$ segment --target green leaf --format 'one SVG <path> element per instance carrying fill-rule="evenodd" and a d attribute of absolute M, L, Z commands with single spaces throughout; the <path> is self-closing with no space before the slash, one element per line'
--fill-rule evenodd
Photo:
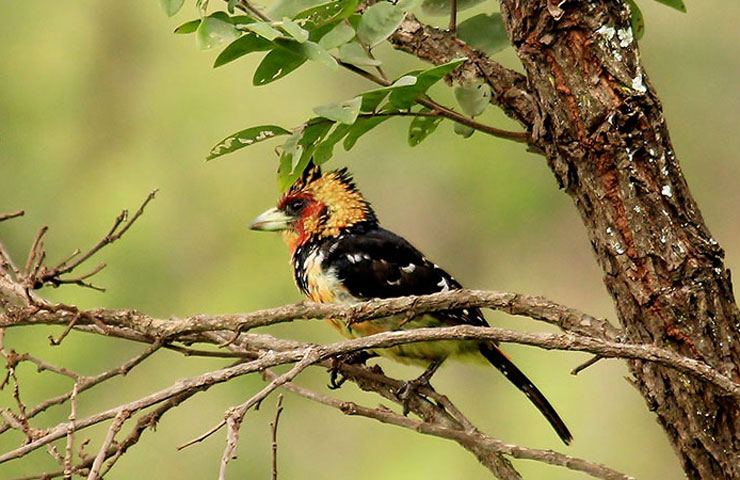
<path fill-rule="evenodd" d="M 325 65 L 334 70 L 338 70 L 338 64 L 334 58 L 323 48 L 315 42 L 308 41 L 301 45 L 300 51 L 308 58 L 313 61 L 316 61 Z"/>
<path fill-rule="evenodd" d="M 687 11 L 686 7 L 683 1 L 684 0 L 655 0 L 658 2 L 673 8 L 684 13 L 688 12 Z"/>
<path fill-rule="evenodd" d="M 314 163 L 317 165 L 321 165 L 330 159 L 333 155 L 335 145 L 344 138 L 351 129 L 353 125 L 341 124 L 336 124 L 334 129 L 317 147 L 313 155 Z"/>
<path fill-rule="evenodd" d="M 393 83 L 391 86 L 372 90 L 365 92 L 360 95 L 362 99 L 361 111 L 366 112 L 371 112 L 376 110 L 380 104 L 394 89 L 407 86 L 413 85 L 417 82 L 417 78 L 412 75 L 404 75 Z"/>
<path fill-rule="evenodd" d="M 179 34 L 189 34 L 195 32 L 202 21 L 200 19 L 196 19 L 184 23 L 175 28 L 174 33 Z"/>
<path fill-rule="evenodd" d="M 224 20 L 227 20 L 236 26 L 241 26 L 253 23 L 257 21 L 257 20 L 249 16 L 243 15 L 238 15 L 229 17 Z M 222 12 L 216 12 L 219 13 L 224 13 Z"/>
<path fill-rule="evenodd" d="M 389 88 L 381 88 L 365 92 L 360 95 L 362 99 L 360 110 L 364 112 L 370 112 L 375 111 L 382 101 L 387 97 L 390 92 Z"/>
<path fill-rule="evenodd" d="M 423 0 L 421 9 L 424 14 L 435 16 L 445 16 L 450 14 L 451 10 L 451 0 Z M 456 5 L 458 12 L 468 9 L 483 2 L 485 0 L 457 0 Z"/>
<path fill-rule="evenodd" d="M 491 90 L 490 85 L 481 81 L 478 81 L 464 85 L 459 85 L 454 87 L 454 94 L 461 108 L 466 115 L 473 117 L 480 115 L 486 108 L 489 104 L 491 96 Z"/>
<path fill-rule="evenodd" d="M 286 39 L 277 39 L 273 42 L 282 48 L 291 52 L 295 55 L 321 63 L 335 70 L 338 69 L 338 65 L 335 59 L 324 49 L 316 43 L 311 41 L 307 41 L 304 43 L 299 43 L 295 41 Z"/>
<path fill-rule="evenodd" d="M 265 85 L 282 78 L 301 66 L 307 59 L 306 57 L 292 52 L 286 49 L 274 49 L 265 56 L 255 72 L 253 78 L 253 85 L 258 86 Z"/>
<path fill-rule="evenodd" d="M 358 0 L 334 0 L 309 8 L 300 12 L 293 17 L 297 23 L 307 30 L 312 31 L 320 27 L 346 18 L 353 14 L 358 4 Z"/>
<path fill-rule="evenodd" d="M 275 3 L 269 11 L 268 16 L 272 18 L 282 18 L 284 17 L 293 18 L 300 12 L 316 5 L 320 4 L 326 0 L 280 0 Z"/>
<path fill-rule="evenodd" d="M 271 41 L 275 39 L 283 36 L 281 32 L 273 27 L 271 23 L 267 22 L 256 22 L 249 24 L 245 27 L 258 35 Z"/>
<path fill-rule="evenodd" d="M 272 42 L 251 32 L 245 34 L 231 43 L 219 54 L 214 63 L 214 68 L 224 65 L 252 52 L 265 51 L 271 50 L 274 46 Z"/>
<path fill-rule="evenodd" d="M 425 116 L 421 116 L 419 117 L 414 117 L 409 125 L 408 136 L 408 142 L 411 147 L 417 146 L 419 144 L 436 130 L 438 125 L 443 119 L 443 117 Z M 424 107 L 419 113 L 427 113 L 431 111 Z"/>
<path fill-rule="evenodd" d="M 358 96 L 350 100 L 318 106 L 313 109 L 316 114 L 320 116 L 336 122 L 347 124 L 353 124 L 357 118 L 359 113 L 362 100 L 362 98 Z"/>
<path fill-rule="evenodd" d="M 411 107 L 415 102 L 416 98 L 425 93 L 430 87 L 467 60 L 467 58 L 456 59 L 446 63 L 421 72 L 415 75 L 417 80 L 415 84 L 398 88 L 394 88 L 390 95 L 390 103 L 396 107 L 402 109 Z"/>
<path fill-rule="evenodd" d="M 637 40 L 641 39 L 644 35 L 645 31 L 645 24 L 643 16 L 641 11 L 638 6 L 634 0 L 627 0 L 630 9 L 631 15 L 631 25 L 633 33 L 634 39 Z"/>
<path fill-rule="evenodd" d="M 281 191 L 287 190 L 300 176 L 307 165 L 316 149 L 334 124 L 323 119 L 313 118 L 303 128 L 290 137 L 283 147 L 283 151 L 280 158 L 280 165 L 278 171 L 278 186 Z"/>
<path fill-rule="evenodd" d="M 391 3 L 383 1 L 375 4 L 368 8 L 362 16 L 357 31 L 357 35 L 358 39 L 368 46 L 373 47 L 380 43 L 393 34 L 400 25 L 405 16 L 404 11 Z"/>
<path fill-rule="evenodd" d="M 341 46 L 353 39 L 355 35 L 355 31 L 348 22 L 342 21 L 331 30 L 323 36 L 321 38 L 318 43 L 322 47 L 327 50 Z"/>
<path fill-rule="evenodd" d="M 299 43 L 303 43 L 307 41 L 309 37 L 309 32 L 300 27 L 300 26 L 291 20 L 285 17 L 279 26 L 294 39 Z"/>
<path fill-rule="evenodd" d="M 184 3 L 184 0 L 160 0 L 161 5 L 166 14 L 170 17 L 174 16 L 182 7 Z"/>
<path fill-rule="evenodd" d="M 211 150 L 206 160 L 210 160 L 225 155 L 254 144 L 277 136 L 287 135 L 291 132 L 279 126 L 269 125 L 264 125 L 246 129 L 235 133 L 227 137 L 214 146 Z"/>
<path fill-rule="evenodd" d="M 396 6 L 406 12 L 410 11 L 417 7 L 421 2 L 421 0 L 399 0 L 396 2 Z"/>
<path fill-rule="evenodd" d="M 344 150 L 349 151 L 354 146 L 360 137 L 381 123 L 392 117 L 388 116 L 383 116 L 381 117 L 366 117 L 358 118 L 356 122 L 352 126 L 347 136 L 344 140 L 343 144 Z"/>
<path fill-rule="evenodd" d="M 196 42 L 199 48 L 204 49 L 209 49 L 236 38 L 240 36 L 241 32 L 235 28 L 231 22 L 223 20 L 224 12 L 216 12 L 222 15 L 214 14 L 210 16 L 203 18 L 196 31 Z"/>
<path fill-rule="evenodd" d="M 355 13 L 351 15 L 347 18 L 347 19 L 355 30 L 356 31 L 359 27 L 360 21 L 361 23 L 362 15 L 360 14 Z"/>
<path fill-rule="evenodd" d="M 234 16 L 230 17 L 223 12 L 215 12 L 214 17 L 227 22 L 231 23 L 236 26 L 249 24 L 255 21 L 253 18 L 243 15 Z M 196 32 L 197 29 L 201 23 L 201 19 L 196 19 L 184 23 L 175 28 L 174 33 L 179 34 L 188 34 Z"/>
<path fill-rule="evenodd" d="M 495 53 L 502 50 L 510 45 L 509 40 L 502 17 L 500 13 L 494 13 L 490 15 L 480 14 L 472 17 L 460 23 L 457 27 L 457 36 L 471 46 L 477 49 L 490 53 Z"/>
<path fill-rule="evenodd" d="M 342 62 L 357 66 L 378 66 L 382 64 L 382 62 L 370 57 L 363 47 L 357 42 L 351 42 L 341 46 L 338 53 L 339 58 Z"/>
<path fill-rule="evenodd" d="M 475 131 L 473 128 L 459 123 L 454 123 L 454 125 L 453 129 L 455 133 L 463 137 L 464 138 L 468 138 L 473 135 Z"/>

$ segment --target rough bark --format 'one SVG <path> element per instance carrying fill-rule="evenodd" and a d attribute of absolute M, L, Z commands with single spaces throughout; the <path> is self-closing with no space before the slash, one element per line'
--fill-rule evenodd
<path fill-rule="evenodd" d="M 531 2 L 501 0 L 502 13 L 518 55 L 526 71 L 536 112 L 532 123 L 524 125 L 531 131 L 534 144 L 543 150 L 559 183 L 573 200 L 586 227 L 606 285 L 630 341 L 667 346 L 684 355 L 704 361 L 733 379 L 740 379 L 740 324 L 729 272 L 723 265 L 723 252 L 706 227 L 676 159 L 658 97 L 648 79 L 630 28 L 629 12 L 621 2 L 566 2 L 558 7 L 549 1 Z M 740 406 L 705 383 L 690 380 L 684 375 L 647 362 L 631 361 L 633 381 L 667 433 L 690 479 L 740 478 Z"/>

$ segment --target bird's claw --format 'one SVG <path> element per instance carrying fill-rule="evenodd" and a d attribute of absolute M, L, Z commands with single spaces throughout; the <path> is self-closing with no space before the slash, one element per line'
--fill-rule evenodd
<path fill-rule="evenodd" d="M 423 376 L 412 380 L 404 382 L 400 389 L 396 393 L 397 398 L 401 401 L 404 416 L 407 416 L 410 410 L 409 405 L 410 400 L 414 393 L 419 393 L 418 390 L 425 387 L 431 387 L 428 379 L 423 377 Z"/>
<path fill-rule="evenodd" d="M 404 416 L 408 415 L 409 411 L 409 401 L 414 393 L 419 393 L 418 390 L 422 388 L 431 388 L 430 379 L 442 363 L 443 360 L 434 360 L 420 376 L 403 384 L 396 394 L 397 398 L 401 401 Z"/>
<path fill-rule="evenodd" d="M 376 356 L 375 354 L 364 351 L 356 351 L 345 354 L 342 354 L 332 357 L 332 364 L 329 370 L 330 376 L 328 387 L 329 389 L 334 390 L 341 388 L 347 378 L 340 372 L 340 364 L 346 364 L 363 365 L 370 358 Z"/>

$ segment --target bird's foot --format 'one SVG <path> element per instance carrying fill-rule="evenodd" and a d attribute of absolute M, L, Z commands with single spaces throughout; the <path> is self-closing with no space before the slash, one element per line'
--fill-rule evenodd
<path fill-rule="evenodd" d="M 377 354 L 365 351 L 357 351 L 344 354 L 342 354 L 332 357 L 332 365 L 329 370 L 330 376 L 328 387 L 333 390 L 340 388 L 347 379 L 343 376 L 340 371 L 340 365 L 343 364 L 364 365 L 368 359 L 377 356 Z"/>
<path fill-rule="evenodd" d="M 443 361 L 439 360 L 431 363 L 427 369 L 418 377 L 415 379 L 405 382 L 396 394 L 397 398 L 401 401 L 404 416 L 408 415 L 409 411 L 409 402 L 415 392 L 416 394 L 420 388 L 427 387 L 431 388 L 430 379 L 442 363 Z"/>

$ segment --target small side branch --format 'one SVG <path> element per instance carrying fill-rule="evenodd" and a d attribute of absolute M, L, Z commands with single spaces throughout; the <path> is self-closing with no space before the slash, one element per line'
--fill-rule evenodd
<path fill-rule="evenodd" d="M 42 239 L 49 227 L 44 227 L 40 230 L 30 251 L 23 276 L 24 284 L 29 288 L 38 289 L 46 285 L 57 287 L 64 284 L 73 284 L 102 291 L 103 289 L 92 284 L 86 280 L 100 272 L 107 265 L 103 263 L 96 266 L 91 271 L 73 278 L 63 278 L 62 276 L 70 273 L 105 247 L 113 243 L 122 237 L 144 212 L 149 202 L 153 200 L 157 192 L 156 188 L 151 192 L 133 215 L 129 217 L 128 210 L 123 210 L 115 220 L 107 234 L 90 249 L 84 253 L 76 249 L 70 256 L 52 268 L 43 264 L 46 254 L 43 244 Z"/>
<path fill-rule="evenodd" d="M 272 480 L 277 480 L 278 475 L 277 470 L 277 451 L 278 447 L 277 438 L 278 424 L 280 416 L 283 410 L 283 395 L 279 394 L 277 399 L 276 408 L 274 419 L 270 424 L 272 445 L 271 444 L 272 470 Z"/>
<path fill-rule="evenodd" d="M 10 219 L 22 216 L 25 214 L 25 210 L 18 210 L 18 211 L 10 213 L 0 214 L 0 222 Z"/>

